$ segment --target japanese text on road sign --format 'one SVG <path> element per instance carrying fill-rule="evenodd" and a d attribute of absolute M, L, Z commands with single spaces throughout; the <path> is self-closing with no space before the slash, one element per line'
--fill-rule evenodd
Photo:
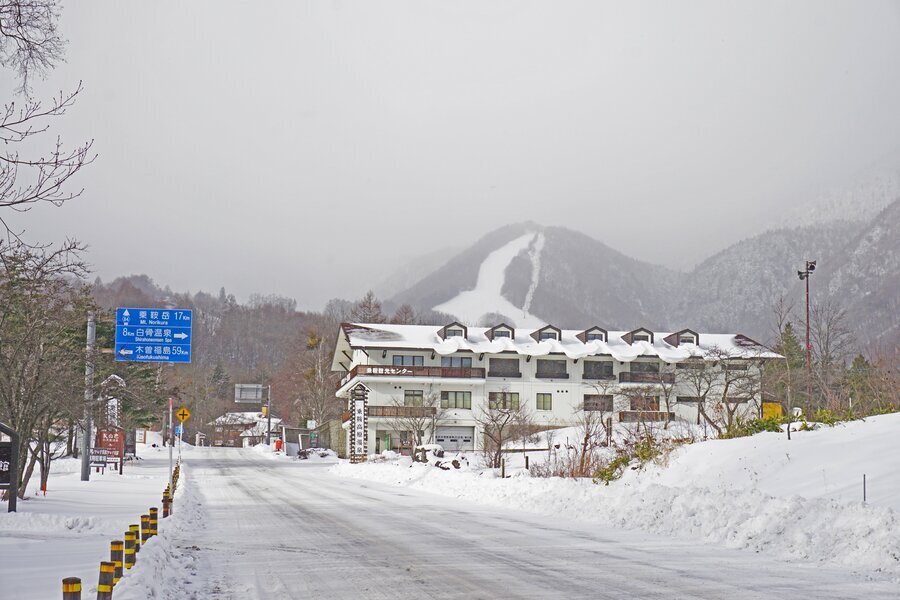
<path fill-rule="evenodd" d="M 192 311 L 184 309 L 131 308 L 118 308 L 116 312 L 116 334 L 115 355 L 116 361 L 161 362 L 185 363 L 191 361 Z"/>

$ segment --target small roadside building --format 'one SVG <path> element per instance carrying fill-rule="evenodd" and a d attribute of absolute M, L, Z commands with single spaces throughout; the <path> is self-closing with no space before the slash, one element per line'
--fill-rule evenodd
<path fill-rule="evenodd" d="M 266 441 L 266 434 L 269 418 L 261 412 L 228 412 L 208 424 L 213 427 L 212 446 L 223 447 L 248 447 L 257 445 Z M 273 440 L 279 437 L 281 429 L 281 419 L 272 414 L 271 421 L 271 436 Z"/>

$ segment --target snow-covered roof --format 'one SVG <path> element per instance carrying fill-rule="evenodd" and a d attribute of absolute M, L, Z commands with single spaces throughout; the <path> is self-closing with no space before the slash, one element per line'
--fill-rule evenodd
<path fill-rule="evenodd" d="M 432 351 L 439 355 L 448 355 L 463 351 L 491 354 L 510 352 L 535 357 L 559 354 L 575 359 L 593 356 L 610 356 L 622 362 L 629 362 L 639 357 L 657 357 L 666 362 L 675 363 L 694 358 L 776 358 L 780 356 L 742 334 L 699 333 L 699 344 L 680 344 L 675 347 L 664 340 L 674 332 L 653 332 L 653 342 L 635 341 L 630 344 L 622 338 L 635 331 L 609 331 L 607 341 L 597 340 L 582 342 L 577 336 L 585 330 L 562 330 L 560 339 L 537 341 L 532 337 L 533 329 L 515 328 L 514 338 L 496 337 L 491 341 L 486 335 L 490 328 L 468 327 L 467 336 L 442 338 L 437 334 L 443 326 L 343 323 L 333 362 L 333 370 L 347 370 L 351 349 L 384 349 Z"/>
<path fill-rule="evenodd" d="M 268 417 L 264 416 L 261 412 L 228 412 L 218 417 L 209 424 L 212 425 L 251 425 L 269 421 Z M 273 414 L 271 419 L 273 424 L 280 423 L 281 419 L 277 417 Z"/>

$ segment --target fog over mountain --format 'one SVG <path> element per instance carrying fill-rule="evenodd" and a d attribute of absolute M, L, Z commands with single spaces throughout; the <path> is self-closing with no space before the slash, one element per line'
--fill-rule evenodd
<path fill-rule="evenodd" d="M 421 310 L 452 306 L 454 297 L 467 290 L 475 290 L 479 269 L 489 255 L 524 235 L 532 235 L 527 247 L 514 256 L 503 272 L 502 297 L 517 308 L 528 307 L 525 313 L 503 315 L 512 320 L 537 318 L 558 326 L 577 328 L 597 324 L 606 328 L 627 330 L 643 326 L 669 331 L 687 327 L 710 332 L 741 332 L 765 341 L 772 332 L 774 304 L 781 295 L 800 309 L 803 302 L 803 289 L 796 273 L 806 259 L 817 260 L 819 268 L 812 277 L 813 303 L 830 299 L 848 312 L 848 323 L 857 337 L 859 346 L 895 344 L 900 334 L 900 198 L 870 218 L 861 221 L 848 218 L 773 230 L 737 242 L 703 261 L 687 273 L 633 259 L 589 236 L 564 228 L 525 223 L 507 226 L 487 235 L 412 286 L 395 294 L 392 303 L 408 302 Z M 485 294 L 483 313 L 493 312 L 498 301 Z M 481 314 L 456 314 L 470 324 L 485 320 Z M 673 233 L 672 243 L 676 243 L 679 235 L 691 235 L 691 231 Z"/>

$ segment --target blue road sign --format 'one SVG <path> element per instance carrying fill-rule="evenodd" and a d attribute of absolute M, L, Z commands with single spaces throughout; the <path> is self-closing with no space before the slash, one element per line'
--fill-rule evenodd
<path fill-rule="evenodd" d="M 179 423 L 180 424 L 175 425 L 174 432 L 176 436 L 178 435 L 182 435 L 183 433 L 183 425 Z"/>
<path fill-rule="evenodd" d="M 115 356 L 117 361 L 158 362 L 187 363 L 191 361 L 192 310 L 181 309 L 136 308 L 118 308 L 116 312 L 116 333 Z"/>

